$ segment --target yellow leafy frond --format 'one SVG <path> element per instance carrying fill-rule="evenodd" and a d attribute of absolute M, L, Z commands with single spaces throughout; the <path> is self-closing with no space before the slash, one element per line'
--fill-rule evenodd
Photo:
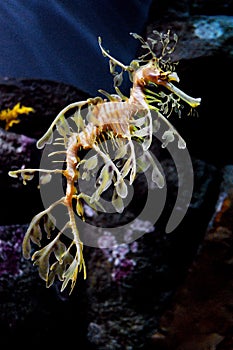
<path fill-rule="evenodd" d="M 12 109 L 8 108 L 0 112 L 0 121 L 4 121 L 5 123 L 5 130 L 7 130 L 13 126 L 13 124 L 18 124 L 20 121 L 21 120 L 17 119 L 19 115 L 24 114 L 29 114 L 30 112 L 34 112 L 34 109 L 30 107 L 22 106 L 20 106 L 20 103 L 17 103 Z"/>

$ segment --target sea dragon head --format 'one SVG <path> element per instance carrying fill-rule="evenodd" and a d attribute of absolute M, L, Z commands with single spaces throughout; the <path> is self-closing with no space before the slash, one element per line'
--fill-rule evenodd
<path fill-rule="evenodd" d="M 170 54 L 174 51 L 178 38 L 175 33 L 171 39 L 170 30 L 166 33 L 160 33 L 156 31 L 152 31 L 156 38 L 156 39 L 149 38 L 146 42 L 142 37 L 135 33 L 130 33 L 134 38 L 139 40 L 142 43 L 141 48 L 147 52 L 134 60 L 127 66 L 111 56 L 102 46 L 102 41 L 99 36 L 99 45 L 103 55 L 109 58 L 110 70 L 114 77 L 114 86 L 118 94 L 122 97 L 124 96 L 120 92 L 119 87 L 123 80 L 123 72 L 127 71 L 130 79 L 133 83 L 133 86 L 140 86 L 144 89 L 148 89 L 148 86 L 152 85 L 159 86 L 163 86 L 180 99 L 184 101 L 194 108 L 200 105 L 201 99 L 191 97 L 175 86 L 172 82 L 179 83 L 179 78 L 175 70 L 177 63 L 172 63 L 171 61 Z M 151 100 L 149 103 L 155 101 L 157 98 L 150 96 Z M 160 54 L 155 54 L 155 46 L 157 51 L 160 47 Z M 116 70 L 118 66 L 121 70 L 120 72 Z M 150 93 L 152 91 L 146 90 Z"/>
<path fill-rule="evenodd" d="M 187 103 L 194 108 L 200 105 L 201 99 L 199 98 L 194 98 L 188 95 L 178 88 L 171 82 L 179 83 L 179 78 L 175 70 L 177 63 L 172 63 L 170 59 L 170 54 L 174 51 L 178 38 L 174 33 L 173 38 L 173 42 L 171 45 L 170 30 L 165 34 L 154 31 L 153 32 L 159 39 L 159 40 L 148 38 L 151 43 L 146 42 L 143 38 L 138 35 L 134 33 L 130 33 L 133 37 L 140 40 L 142 44 L 142 48 L 148 50 L 144 55 L 140 56 L 138 60 L 131 62 L 131 67 L 136 67 L 138 62 L 138 69 L 134 71 L 133 83 L 138 84 L 144 86 L 148 86 L 152 84 L 162 86 L 166 88 L 175 95 L 179 98 Z M 159 46 L 160 43 L 161 48 L 161 52 L 159 57 L 155 54 L 154 49 L 155 45 Z"/>

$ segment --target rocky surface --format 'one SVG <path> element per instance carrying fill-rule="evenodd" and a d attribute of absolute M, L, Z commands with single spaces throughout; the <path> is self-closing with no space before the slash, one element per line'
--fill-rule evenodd
<path fill-rule="evenodd" d="M 0 189 L 2 198 L 5 204 L 1 206 L 1 225 L 5 224 L 22 223 L 27 223 L 29 219 L 27 212 L 34 210 L 39 206 L 40 200 L 38 190 L 35 185 L 26 187 L 24 186 L 22 181 L 16 181 L 8 175 L 9 171 L 18 169 L 22 167 L 37 167 L 39 163 L 41 154 L 36 147 L 36 140 L 24 135 L 21 135 L 0 129 Z M 14 205 L 11 205 L 13 201 Z"/>
<path fill-rule="evenodd" d="M 223 180 L 215 213 L 209 225 L 200 248 L 197 256 L 191 266 L 185 281 L 175 294 L 172 304 L 162 317 L 159 324 L 159 331 L 154 334 L 152 338 L 156 349 L 180 349 L 184 350 L 201 349 L 205 350 L 210 349 L 230 349 L 233 347 L 232 336 L 232 328 L 233 324 L 232 317 L 233 291 L 233 284 L 232 280 L 233 270 L 232 266 L 233 258 L 233 180 L 233 166 L 227 166 L 223 172 Z"/>
<path fill-rule="evenodd" d="M 5 225 L 0 227 L 0 311 L 1 343 L 2 347 L 11 346 L 15 345 L 15 339 L 17 343 L 26 347 L 35 347 L 37 343 L 58 346 L 64 346 L 75 333 L 81 348 L 86 348 L 86 341 L 84 336 L 86 332 L 85 314 L 83 318 L 83 312 L 86 297 L 83 293 L 84 289 L 81 282 L 79 293 L 74 296 L 68 297 L 66 293 L 61 294 L 58 287 L 55 286 L 49 290 L 45 288 L 43 281 L 39 278 L 38 273 L 30 261 L 23 259 L 21 248 L 22 241 L 27 225 Z"/>
<path fill-rule="evenodd" d="M 103 229 L 99 239 L 99 248 L 84 247 L 88 276 L 86 282 L 80 278 L 71 296 L 65 292 L 61 293 L 59 282 L 48 290 L 39 277 L 35 266 L 21 257 L 21 244 L 24 232 L 33 215 L 41 210 L 41 202 L 36 180 L 25 186 L 20 181 L 8 177 L 8 171 L 14 167 L 39 165 L 41 153 L 35 148 L 35 142 L 44 132 L 57 113 L 70 102 L 86 99 L 86 95 L 76 88 L 56 82 L 33 80 L 20 80 L 12 79 L 0 81 L 1 109 L 11 108 L 18 102 L 35 109 L 35 113 L 21 117 L 21 122 L 8 131 L 0 129 L 0 192 L 2 200 L 0 223 L 0 310 L 1 344 L 10 344 L 12 339 L 17 339 L 19 344 L 29 343 L 33 347 L 38 341 L 56 346 L 72 342 L 73 336 L 81 349 L 100 350 L 134 349 L 205 350 L 211 349 L 228 350 L 232 349 L 232 205 L 232 173 L 231 130 L 229 126 L 229 112 L 231 108 L 231 90 L 226 87 L 232 76 L 232 42 L 233 28 L 232 21 L 233 9 L 231 1 L 178 1 L 153 1 L 146 32 L 149 37 L 154 29 L 165 32 L 169 29 L 178 34 L 179 40 L 173 59 L 180 61 L 178 68 L 181 88 L 192 96 L 203 98 L 197 115 L 183 116 L 179 119 L 172 115 L 171 120 L 186 141 L 191 156 L 194 172 L 194 190 L 191 203 L 185 218 L 172 234 L 166 235 L 164 230 L 174 204 L 178 187 L 176 171 L 172 159 L 154 147 L 166 175 L 168 193 L 165 209 L 157 222 L 134 220 L 139 206 L 146 197 L 147 191 L 144 178 L 139 179 L 131 205 L 121 219 L 119 215 L 95 216 L 89 211 L 89 221 Z M 114 240 L 109 229 L 109 223 L 118 225 L 120 220 L 132 222 L 125 231 L 120 230 L 125 243 L 113 249 L 109 244 Z M 132 234 L 141 238 L 132 241 Z"/>
<path fill-rule="evenodd" d="M 39 79 L 18 79 L 11 77 L 13 78 L 0 78 L 0 87 L 1 111 L 8 108 L 12 109 L 17 103 L 34 109 L 34 112 L 27 115 L 19 116 L 20 120 L 20 124 L 15 124 L 13 128 L 10 130 L 18 134 L 22 134 L 36 139 L 40 138 L 48 128 L 54 118 L 64 107 L 73 102 L 81 100 L 85 100 L 89 96 L 76 87 L 59 82 Z M 4 124 L 0 126 L 4 129 Z"/>

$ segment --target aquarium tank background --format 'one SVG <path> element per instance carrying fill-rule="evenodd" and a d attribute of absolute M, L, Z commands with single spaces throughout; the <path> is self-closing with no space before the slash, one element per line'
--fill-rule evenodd
<path fill-rule="evenodd" d="M 231 97 L 227 86 L 232 74 L 232 5 L 230 1 L 196 1 L 172 1 L 131 2 L 97 8 L 91 2 L 71 8 L 54 2 L 48 5 L 10 3 L 0 5 L 3 39 L 0 90 L 1 96 L 0 119 L 0 187 L 3 203 L 1 210 L 0 243 L 0 303 L 1 343 L 8 346 L 16 338 L 19 344 L 34 344 L 36 338 L 53 346 L 70 343 L 70 334 L 76 334 L 77 346 L 84 349 L 232 349 L 232 319 L 231 315 L 232 293 L 232 173 L 231 130 L 228 126 Z M 62 281 L 56 278 L 48 289 L 38 273 L 38 267 L 22 256 L 22 243 L 33 216 L 46 209 L 44 199 L 51 184 L 58 185 L 53 176 L 40 176 L 26 172 L 17 179 L 8 176 L 9 171 L 40 168 L 48 160 L 55 170 L 65 171 L 64 154 L 47 155 L 55 151 L 50 144 L 46 145 L 46 154 L 35 146 L 50 127 L 57 115 L 67 106 L 85 100 L 95 112 L 103 104 L 116 103 L 119 112 L 120 103 L 128 105 L 132 75 L 149 62 L 134 62 L 139 57 L 144 55 L 146 42 L 152 45 L 156 32 L 178 36 L 174 51 L 169 45 L 171 61 L 164 62 L 160 76 L 162 82 L 171 84 L 189 96 L 202 99 L 198 108 L 192 108 L 184 101 L 170 99 L 165 106 L 166 95 L 175 98 L 174 92 L 158 84 L 145 86 L 146 103 L 160 108 L 159 114 L 167 114 L 164 120 L 170 123 L 186 143 L 186 148 L 178 147 L 178 136 L 155 122 L 152 126 L 157 132 L 152 135 L 150 150 L 158 170 L 153 173 L 153 165 L 148 168 L 149 174 L 145 173 L 149 157 L 145 157 L 146 147 L 137 148 L 137 176 L 133 178 L 133 167 L 123 166 L 131 158 L 136 145 L 148 145 L 149 119 L 144 111 L 138 117 L 136 125 L 126 122 L 131 136 L 136 132 L 132 148 L 127 138 L 120 151 L 127 151 L 124 162 L 115 160 L 118 168 L 128 172 L 124 180 L 128 190 L 128 196 L 122 199 L 127 208 L 122 211 L 122 200 L 115 201 L 116 210 L 105 212 L 98 206 L 97 211 L 85 202 L 72 201 L 73 208 L 81 215 L 78 224 L 82 240 L 88 239 L 92 244 L 82 244 L 88 278 L 79 273 L 71 295 L 69 287 L 61 291 Z M 111 130 L 126 131 L 118 121 L 101 140 L 101 157 L 84 149 L 79 154 L 79 160 L 85 159 L 78 170 L 84 179 L 77 184 L 83 192 L 91 190 L 100 177 L 93 193 L 107 205 L 112 200 L 115 187 L 113 182 L 105 194 L 100 193 L 110 181 L 104 182 L 111 169 L 100 170 L 97 177 L 88 177 L 97 161 L 104 165 L 108 154 L 116 155 L 119 146 Z M 64 139 L 71 130 L 59 116 L 52 129 L 62 133 L 54 136 Z M 52 32 L 41 26 L 43 18 L 41 10 L 46 10 L 54 8 L 54 21 L 50 18 Z M 70 108 L 66 116 L 72 128 L 82 128 L 82 118 Z M 173 209 L 182 219 L 174 230 L 166 231 Z M 30 46 L 30 37 L 34 31 L 38 34 L 29 58 L 25 54 Z M 78 22 L 82 31 L 76 47 L 72 43 Z M 177 156 L 183 151 L 188 153 L 188 165 L 181 171 L 184 162 Z M 43 234 L 51 229 L 50 222 L 45 220 L 40 225 Z M 81 77 L 78 83 L 69 81 L 65 72 L 70 69 L 70 77 Z M 47 35 L 52 41 L 51 46 L 41 45 Z M 21 70 L 9 71 L 10 64 L 15 62 Z M 11 35 L 17 26 L 25 26 L 16 36 Z M 89 10 L 96 11 L 96 26 L 90 25 L 94 17 Z M 60 182 L 62 191 L 68 184 L 65 176 Z M 84 65 L 80 64 L 76 48 L 84 59 Z M 66 235 L 63 244 L 71 244 L 71 237 Z M 118 186 L 118 193 L 124 194 L 125 186 Z M 151 174 L 163 175 L 151 182 Z M 152 116 L 158 115 L 158 110 L 149 109 Z M 133 59 L 132 72 L 122 69 L 129 67 Z M 43 249 L 45 241 L 43 236 L 39 249 Z M 57 221 L 64 216 L 58 212 L 56 216 Z M 88 25 L 94 34 L 88 36 Z M 10 24 L 13 12 L 14 27 Z M 64 151 L 58 144 L 56 151 Z M 55 54 L 54 64 L 49 60 Z M 98 31 L 97 22 L 103 27 Z M 98 35 L 103 39 L 98 44 Z M 48 72 L 40 71 L 45 66 Z M 56 68 L 60 75 L 55 77 Z"/>

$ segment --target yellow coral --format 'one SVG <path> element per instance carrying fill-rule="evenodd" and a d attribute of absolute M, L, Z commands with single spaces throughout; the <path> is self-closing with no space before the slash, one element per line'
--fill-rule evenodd
<path fill-rule="evenodd" d="M 1 120 L 5 122 L 5 130 L 8 130 L 13 124 L 17 124 L 21 121 L 18 119 L 17 119 L 20 114 L 27 114 L 31 112 L 34 112 L 34 109 L 30 107 L 20 106 L 20 103 L 17 103 L 13 108 L 13 109 L 8 108 L 0 112 L 0 120 Z"/>

